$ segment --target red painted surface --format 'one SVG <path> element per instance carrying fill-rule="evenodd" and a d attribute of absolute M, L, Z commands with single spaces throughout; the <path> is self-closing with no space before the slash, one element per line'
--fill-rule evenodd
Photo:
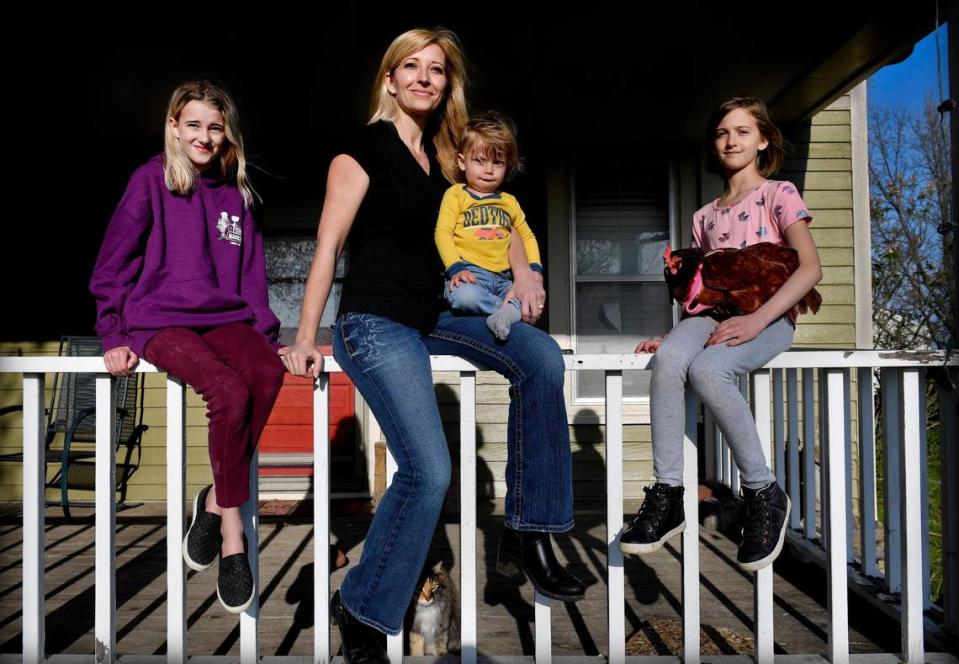
<path fill-rule="evenodd" d="M 259 447 L 261 453 L 312 453 L 313 447 L 313 396 L 312 379 L 293 376 L 286 374 L 278 397 L 260 440 Z M 329 432 L 332 455 L 352 455 L 356 427 L 354 401 L 354 386 L 344 372 L 330 374 L 330 413 Z M 260 476 L 312 476 L 312 466 L 301 468 L 260 468 Z M 332 355 L 332 348 L 327 346 L 323 347 L 324 354 Z"/>

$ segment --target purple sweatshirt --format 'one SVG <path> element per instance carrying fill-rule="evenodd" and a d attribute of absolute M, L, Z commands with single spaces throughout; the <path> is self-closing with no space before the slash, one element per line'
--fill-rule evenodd
<path fill-rule="evenodd" d="M 251 323 L 276 349 L 279 323 L 269 306 L 262 238 L 238 188 L 219 175 L 202 174 L 192 195 L 184 196 L 170 192 L 164 183 L 163 156 L 158 155 L 135 171 L 107 229 L 89 285 L 97 303 L 96 333 L 102 338 L 104 351 L 126 345 L 141 357 L 148 340 L 159 331 L 174 326 L 202 330 L 237 322 Z"/>

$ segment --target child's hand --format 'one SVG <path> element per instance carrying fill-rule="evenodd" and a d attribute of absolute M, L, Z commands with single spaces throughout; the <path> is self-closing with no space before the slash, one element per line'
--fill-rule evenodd
<path fill-rule="evenodd" d="M 720 323 L 706 342 L 706 346 L 718 344 L 729 341 L 726 345 L 731 347 L 740 345 L 749 341 L 757 336 L 768 325 L 754 313 L 748 315 L 732 317 Z"/>
<path fill-rule="evenodd" d="M 298 341 L 291 346 L 281 348 L 277 351 L 284 366 L 291 374 L 299 376 L 312 375 L 315 381 L 323 370 L 324 359 L 319 347 L 307 341 Z"/>
<path fill-rule="evenodd" d="M 637 346 L 634 351 L 634 353 L 645 353 L 654 354 L 663 342 L 663 338 L 655 338 L 642 341 Z"/>
<path fill-rule="evenodd" d="M 104 355 L 104 362 L 109 373 L 117 377 L 128 376 L 132 374 L 139 361 L 139 357 L 131 350 L 129 346 L 121 346 L 107 351 Z"/>
<path fill-rule="evenodd" d="M 453 275 L 453 276 L 450 280 L 450 289 L 451 291 L 463 283 L 476 283 L 476 278 L 470 270 L 465 269 Z"/>

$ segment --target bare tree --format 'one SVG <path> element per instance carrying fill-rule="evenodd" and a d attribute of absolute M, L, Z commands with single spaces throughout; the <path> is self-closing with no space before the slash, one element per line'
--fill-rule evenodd
<path fill-rule="evenodd" d="M 922 111 L 883 108 L 870 113 L 869 157 L 872 231 L 874 341 L 877 348 L 945 348 L 949 344 L 954 293 L 951 220 L 951 182 L 948 122 L 941 118 L 930 98 Z"/>

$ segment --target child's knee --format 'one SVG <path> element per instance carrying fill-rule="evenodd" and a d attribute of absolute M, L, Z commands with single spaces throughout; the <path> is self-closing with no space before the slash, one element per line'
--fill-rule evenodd
<path fill-rule="evenodd" d="M 455 310 L 466 312 L 475 313 L 479 312 L 485 294 L 483 288 L 477 284 L 463 283 L 447 292 L 447 299 L 451 307 Z"/>

